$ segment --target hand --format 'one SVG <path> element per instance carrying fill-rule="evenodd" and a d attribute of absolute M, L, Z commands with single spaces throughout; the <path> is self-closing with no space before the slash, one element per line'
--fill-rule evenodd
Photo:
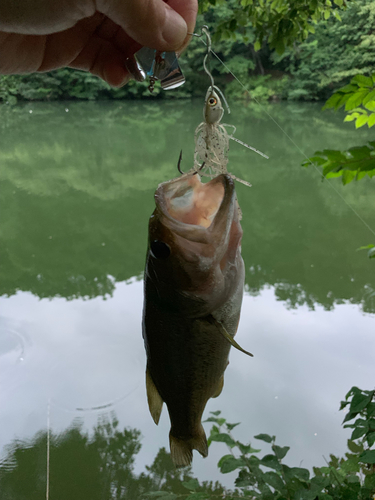
<path fill-rule="evenodd" d="M 130 76 L 125 66 L 125 60 L 130 57 L 142 46 L 147 46 L 158 50 L 179 51 L 187 44 L 189 38 L 187 33 L 194 30 L 197 11 L 197 0 L 171 0 L 167 3 L 161 0 L 0 0 L 0 74 L 14 74 L 47 71 L 67 66 L 91 72 L 114 86 L 122 86 L 129 80 Z"/>

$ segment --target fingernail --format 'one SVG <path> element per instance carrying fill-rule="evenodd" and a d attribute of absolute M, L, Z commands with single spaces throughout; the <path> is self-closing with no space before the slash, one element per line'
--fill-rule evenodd
<path fill-rule="evenodd" d="M 164 27 L 162 33 L 164 39 L 171 47 L 171 49 L 176 49 L 180 48 L 184 41 L 187 34 L 187 25 L 184 19 L 175 11 L 166 4 L 166 19 Z"/>

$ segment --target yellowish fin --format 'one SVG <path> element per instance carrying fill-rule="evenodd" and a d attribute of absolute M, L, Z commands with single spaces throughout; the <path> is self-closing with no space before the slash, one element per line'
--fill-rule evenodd
<path fill-rule="evenodd" d="M 253 358 L 253 354 L 247 351 L 241 347 L 227 331 L 224 326 L 211 315 L 207 317 L 207 318 L 210 323 L 213 324 L 217 327 L 220 332 L 233 347 Z"/>
<path fill-rule="evenodd" d="M 182 467 L 190 465 L 192 461 L 193 455 L 192 450 L 195 449 L 204 457 L 207 457 L 208 453 L 208 447 L 205 432 L 202 425 L 200 424 L 195 435 L 189 439 L 181 439 L 174 436 L 170 433 L 169 437 L 170 441 L 171 458 L 176 467 Z"/>
<path fill-rule="evenodd" d="M 149 410 L 154 421 L 158 425 L 163 405 L 163 401 L 153 381 L 148 368 L 146 370 L 146 387 Z"/>
<path fill-rule="evenodd" d="M 214 398 L 218 397 L 221 393 L 223 389 L 224 383 L 224 376 L 223 374 L 219 381 L 217 388 L 212 398 Z"/>

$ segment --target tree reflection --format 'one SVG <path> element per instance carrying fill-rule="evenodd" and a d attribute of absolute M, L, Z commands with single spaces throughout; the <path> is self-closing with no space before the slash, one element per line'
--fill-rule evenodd
<path fill-rule="evenodd" d="M 179 494 L 186 494 L 190 491 L 183 486 L 183 482 L 193 479 L 190 467 L 182 469 L 176 469 L 172 462 L 170 455 L 164 448 L 160 449 L 151 466 L 146 466 L 146 471 L 138 475 L 134 471 L 135 459 L 141 448 L 141 435 L 139 430 L 127 428 L 120 430 L 118 421 L 113 416 L 111 420 L 103 417 L 94 429 L 93 436 L 83 430 L 78 422 L 61 434 L 50 434 L 50 454 L 49 495 L 51 499 L 64 500 L 110 500 L 139 500 L 146 492 L 163 490 Z M 41 432 L 29 441 L 15 440 L 6 447 L 6 456 L 0 463 L 0 484 L 1 500 L 39 500 L 46 496 L 47 468 L 47 432 Z M 225 490 L 218 484 L 205 483 L 203 488 L 208 492 L 221 493 Z"/>
<path fill-rule="evenodd" d="M 157 103 L 114 103 L 54 104 L 30 104 L 7 110 L 1 124 L 2 138 L 0 179 L 1 183 L 0 295 L 14 295 L 18 290 L 29 291 L 40 297 L 93 298 L 112 294 L 116 283 L 143 274 L 148 219 L 154 208 L 153 193 L 158 183 L 177 175 L 176 163 L 180 149 L 184 146 L 184 160 L 189 167 L 193 157 L 195 127 L 201 120 L 201 104 L 163 102 L 162 109 Z M 269 285 L 274 287 L 277 298 L 291 306 L 320 304 L 327 309 L 343 301 L 359 304 L 367 311 L 375 312 L 375 302 L 371 277 L 373 263 L 354 251 L 368 240 L 368 236 L 361 223 L 340 199 L 322 184 L 318 175 L 299 167 L 301 157 L 289 141 L 281 140 L 279 130 L 271 127 L 262 109 L 237 106 L 230 121 L 237 125 L 236 136 L 244 140 L 251 135 L 251 143 L 270 154 L 269 162 L 236 145 L 230 150 L 230 167 L 239 177 L 251 180 L 254 188 L 236 187 L 243 214 L 243 254 L 247 269 L 246 278 L 249 292 L 256 294 Z M 340 117 L 334 115 L 323 122 L 318 106 L 272 106 L 272 114 L 298 143 L 313 151 L 329 140 L 338 147 L 347 140 L 348 131 L 343 130 Z M 368 182 L 345 187 L 345 196 L 359 213 L 374 213 L 375 203 Z M 311 122 L 318 123 L 315 133 L 311 135 Z"/>

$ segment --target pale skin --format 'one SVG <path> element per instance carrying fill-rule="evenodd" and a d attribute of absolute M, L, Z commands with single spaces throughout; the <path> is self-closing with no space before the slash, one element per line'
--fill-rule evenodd
<path fill-rule="evenodd" d="M 162 0 L 0 0 L 0 74 L 17 74 L 47 71 L 63 67 L 70 67 L 90 72 L 116 87 L 124 85 L 131 78 L 124 63 L 142 46 L 146 46 L 163 51 L 181 51 L 188 42 L 189 38 L 188 33 L 194 30 L 197 11 L 197 0 L 168 0 L 168 4 Z"/>

